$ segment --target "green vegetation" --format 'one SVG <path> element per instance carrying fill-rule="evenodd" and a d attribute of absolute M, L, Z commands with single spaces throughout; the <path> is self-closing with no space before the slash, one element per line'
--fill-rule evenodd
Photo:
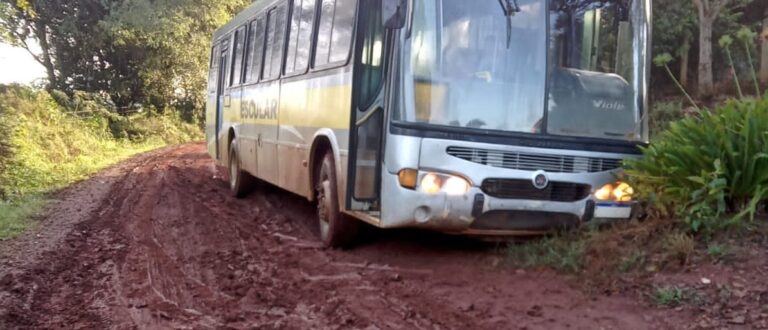
<path fill-rule="evenodd" d="M 727 257 L 730 253 L 730 249 L 727 245 L 721 244 L 710 244 L 707 249 L 707 255 L 715 261 L 719 261 Z"/>
<path fill-rule="evenodd" d="M 680 218 L 692 232 L 708 234 L 754 218 L 759 205 L 768 195 L 768 134 L 768 100 L 748 100 L 744 101 L 732 101 L 714 110 L 704 112 L 698 117 L 689 117 L 675 123 L 649 147 L 643 150 L 645 157 L 627 163 L 627 171 L 643 199 L 647 200 L 664 215 Z"/>
<path fill-rule="evenodd" d="M 585 255 L 585 242 L 580 240 L 576 240 L 558 236 L 556 236 L 522 244 L 509 244 L 508 251 L 509 260 L 516 266 L 529 267 L 546 267 L 555 269 L 564 272 L 578 272 L 583 268 Z"/>
<path fill-rule="evenodd" d="M 656 287 L 654 290 L 652 300 L 658 305 L 668 307 L 676 307 L 685 304 L 700 306 L 706 303 L 706 297 L 700 292 L 694 289 L 683 288 L 676 286 L 665 286 L 663 287 Z"/>
<path fill-rule="evenodd" d="M 643 251 L 632 251 L 629 255 L 622 258 L 620 263 L 618 267 L 619 272 L 625 273 L 637 270 L 641 268 L 646 262 L 647 258 L 647 254 Z"/>
<path fill-rule="evenodd" d="M 247 0 L 196 0 L 174 1 L 134 0 L 75 0 L 61 1 L 39 0 L 0 0 L 0 41 L 29 49 L 48 72 L 45 83 L 47 90 L 60 90 L 70 94 L 80 91 L 107 96 L 118 112 L 125 115 L 137 104 L 162 112 L 177 112 L 187 121 L 202 119 L 210 51 L 210 43 L 214 30 L 226 23 L 233 15 L 252 2 Z M 29 43 L 30 38 L 36 40 L 40 49 L 33 43 Z"/>
<path fill-rule="evenodd" d="M 59 105 L 48 93 L 18 86 L 2 86 L 0 90 L 0 123 L 2 123 L 0 141 L 4 141 L 0 148 L 0 239 L 11 237 L 21 232 L 30 224 L 29 219 L 44 203 L 45 194 L 86 178 L 101 169 L 133 155 L 162 146 L 201 138 L 199 128 L 168 115 L 146 114 L 137 113 L 129 117 L 122 117 L 109 110 L 107 102 L 98 102 L 98 97 L 79 94 L 72 97 L 54 93 L 64 101 L 65 106 Z"/>
<path fill-rule="evenodd" d="M 656 304 L 664 306 L 669 306 L 671 307 L 678 306 L 683 303 L 684 297 L 684 290 L 678 287 L 660 287 L 655 289 L 654 296 L 654 300 Z"/>

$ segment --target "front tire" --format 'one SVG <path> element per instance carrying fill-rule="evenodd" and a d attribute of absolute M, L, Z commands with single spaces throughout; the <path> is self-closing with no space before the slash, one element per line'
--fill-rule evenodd
<path fill-rule="evenodd" d="M 316 186 L 318 207 L 317 205 L 320 228 L 320 235 L 321 239 L 326 246 L 336 248 L 343 248 L 351 246 L 354 242 L 358 233 L 360 223 L 356 220 L 341 213 L 339 209 L 339 202 L 334 160 L 331 154 L 327 153 L 324 157 L 318 173 Z"/>
<path fill-rule="evenodd" d="M 233 140 L 230 144 L 229 153 L 229 175 L 230 191 L 232 195 L 237 198 L 242 198 L 248 195 L 253 190 L 254 180 L 252 176 L 246 172 L 242 170 L 241 165 L 240 156 L 238 152 L 237 140 Z"/>

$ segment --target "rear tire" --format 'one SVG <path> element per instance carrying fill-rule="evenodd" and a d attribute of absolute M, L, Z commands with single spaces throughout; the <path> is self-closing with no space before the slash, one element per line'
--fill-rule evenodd
<path fill-rule="evenodd" d="M 320 237 L 322 241 L 326 246 L 336 248 L 346 248 L 351 246 L 354 242 L 358 234 L 360 222 L 340 212 L 337 184 L 337 179 L 335 171 L 335 163 L 331 154 L 327 153 L 324 157 L 319 169 L 317 178 L 316 187 L 318 207 L 317 206 L 320 229 Z"/>
<path fill-rule="evenodd" d="M 233 140 L 230 144 L 229 153 L 229 175 L 230 191 L 232 195 L 237 198 L 242 198 L 248 195 L 253 189 L 255 179 L 248 173 L 242 170 L 238 148 L 237 141 Z"/>

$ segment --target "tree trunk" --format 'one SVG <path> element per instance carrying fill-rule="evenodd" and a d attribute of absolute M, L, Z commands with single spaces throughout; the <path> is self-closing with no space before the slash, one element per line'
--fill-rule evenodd
<path fill-rule="evenodd" d="M 690 56 L 690 37 L 686 36 L 683 44 L 681 48 L 679 53 L 680 59 L 680 73 L 679 77 L 681 85 L 685 88 L 689 88 L 689 81 L 688 77 Z"/>
<path fill-rule="evenodd" d="M 47 26 L 38 20 L 34 25 L 34 32 L 41 49 L 40 61 L 46 70 L 48 81 L 47 88 L 49 91 L 58 87 L 57 83 L 58 83 L 53 62 L 51 58 L 51 52 L 50 45 L 48 41 L 48 35 Z"/>
<path fill-rule="evenodd" d="M 760 77 L 760 81 L 764 84 L 768 84 L 768 11 L 766 17 L 763 22 L 763 30 L 761 35 L 762 47 L 761 57 L 760 64 L 761 62 Z"/>
<path fill-rule="evenodd" d="M 712 95 L 714 89 L 713 84 L 712 53 L 712 44 L 714 17 L 700 17 L 699 55 L 698 78 L 698 93 L 700 97 L 707 97 Z"/>

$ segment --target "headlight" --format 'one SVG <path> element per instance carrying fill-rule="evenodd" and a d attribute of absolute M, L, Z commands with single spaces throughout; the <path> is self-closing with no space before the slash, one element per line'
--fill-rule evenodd
<path fill-rule="evenodd" d="M 462 195 L 466 194 L 469 190 L 469 183 L 465 179 L 457 177 L 450 177 L 445 182 L 443 189 L 448 195 Z"/>
<path fill-rule="evenodd" d="M 629 185 L 625 183 L 619 183 L 617 187 L 613 190 L 613 195 L 616 201 L 623 202 L 631 202 L 634 194 L 634 189 Z"/>
<path fill-rule="evenodd" d="M 445 193 L 453 196 L 466 194 L 469 190 L 471 186 L 469 182 L 466 179 L 456 176 L 434 173 L 426 173 L 421 178 L 418 188 L 421 191 L 430 194 Z"/>
<path fill-rule="evenodd" d="M 604 201 L 631 202 L 633 198 L 634 194 L 634 190 L 628 183 L 618 182 L 614 184 L 608 184 L 602 187 L 594 193 L 594 197 L 598 200 Z"/>
<path fill-rule="evenodd" d="M 429 173 L 422 178 L 420 188 L 422 191 L 430 194 L 434 194 L 440 192 L 442 187 L 442 182 L 441 178 L 437 175 L 432 173 Z"/>

